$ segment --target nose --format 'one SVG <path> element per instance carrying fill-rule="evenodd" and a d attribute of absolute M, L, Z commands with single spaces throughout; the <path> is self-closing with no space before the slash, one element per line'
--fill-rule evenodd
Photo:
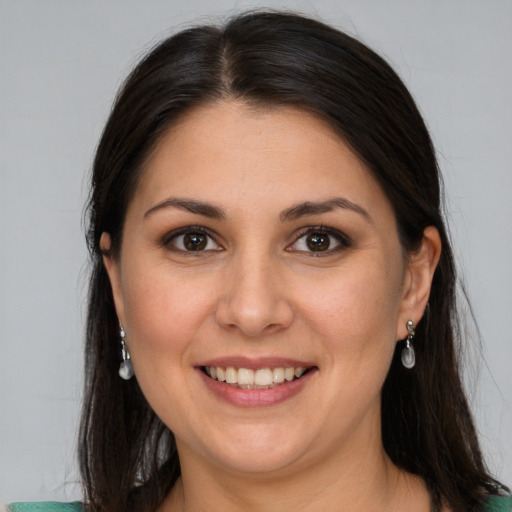
<path fill-rule="evenodd" d="M 286 286 L 278 263 L 273 262 L 268 258 L 256 258 L 240 258 L 232 265 L 227 270 L 216 311 L 216 321 L 222 328 L 232 331 L 237 331 L 247 337 L 253 338 L 260 337 L 285 329 L 291 324 L 294 314 L 290 301 L 286 294 Z"/>

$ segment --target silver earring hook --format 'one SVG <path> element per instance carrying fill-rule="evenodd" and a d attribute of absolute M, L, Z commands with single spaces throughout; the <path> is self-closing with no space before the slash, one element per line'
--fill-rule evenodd
<path fill-rule="evenodd" d="M 125 338 L 126 334 L 124 329 L 122 325 L 120 325 L 120 332 L 119 332 L 121 340 L 121 361 L 119 369 L 119 376 L 125 380 L 128 380 L 132 378 L 134 374 L 133 366 L 131 361 L 131 357 L 126 344 Z"/>
<path fill-rule="evenodd" d="M 412 342 L 416 333 L 415 329 L 415 325 L 412 320 L 408 320 L 406 324 L 408 335 L 406 341 L 406 346 L 402 349 L 401 356 L 401 361 L 404 367 L 408 369 L 412 369 L 415 365 L 415 352 L 413 347 Z"/>

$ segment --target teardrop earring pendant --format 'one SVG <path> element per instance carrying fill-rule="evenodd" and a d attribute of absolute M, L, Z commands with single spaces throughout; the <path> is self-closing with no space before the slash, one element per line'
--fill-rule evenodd
<path fill-rule="evenodd" d="M 401 354 L 401 361 L 404 367 L 408 369 L 412 369 L 415 365 L 415 352 L 412 344 L 415 334 L 415 325 L 413 321 L 409 320 L 406 325 L 407 326 L 408 334 L 406 342 L 406 346 L 402 349 Z"/>
<path fill-rule="evenodd" d="M 123 327 L 124 326 L 120 326 L 121 348 L 121 361 L 119 369 L 119 376 L 125 380 L 129 380 L 133 377 L 134 373 L 130 355 L 125 341 L 125 331 Z"/>

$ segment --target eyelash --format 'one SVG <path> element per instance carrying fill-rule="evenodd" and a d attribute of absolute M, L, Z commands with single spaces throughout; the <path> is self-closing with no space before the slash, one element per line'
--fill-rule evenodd
<path fill-rule="evenodd" d="M 173 231 L 166 235 L 162 241 L 162 245 L 167 248 L 176 252 L 187 255 L 197 255 L 197 253 L 205 252 L 205 249 L 195 251 L 191 250 L 188 250 L 176 247 L 172 242 L 175 241 L 181 236 L 190 235 L 205 235 L 208 239 L 206 243 L 209 244 L 211 239 L 216 245 L 220 245 L 215 240 L 215 236 L 208 230 L 202 226 L 196 226 L 187 226 Z M 210 249 L 206 249 L 206 251 L 213 251 Z M 216 251 L 221 249 L 213 249 Z"/>
<path fill-rule="evenodd" d="M 337 244 L 334 248 L 319 251 L 298 250 L 298 252 L 309 254 L 315 257 L 319 257 L 331 255 L 350 247 L 352 243 L 349 237 L 337 230 L 323 226 L 310 226 L 301 231 L 295 239 L 296 240 L 285 249 L 289 252 L 293 251 L 289 248 L 298 244 L 300 240 L 305 238 L 310 235 L 326 235 L 336 240 Z M 207 251 L 219 251 L 222 249 L 202 249 L 194 251 L 176 247 L 173 243 L 178 237 L 186 235 L 203 235 L 207 237 L 206 248 L 212 240 L 218 247 L 219 245 L 215 240 L 215 235 L 202 226 L 187 226 L 173 231 L 165 236 L 162 241 L 162 245 L 167 248 L 185 255 L 198 255 Z"/>
<path fill-rule="evenodd" d="M 332 248 L 321 251 L 316 251 L 298 250 L 301 252 L 309 254 L 315 257 L 320 257 L 332 255 L 350 247 L 351 247 L 352 243 L 349 237 L 343 233 L 335 229 L 326 227 L 321 225 L 319 226 L 312 226 L 305 229 L 299 234 L 291 246 L 297 245 L 300 240 L 305 238 L 310 235 L 326 235 L 335 239 L 338 245 Z"/>

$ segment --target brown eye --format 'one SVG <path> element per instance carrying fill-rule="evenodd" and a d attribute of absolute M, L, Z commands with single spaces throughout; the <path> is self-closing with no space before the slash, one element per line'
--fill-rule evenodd
<path fill-rule="evenodd" d="M 314 233 L 307 235 L 306 240 L 307 247 L 312 251 L 316 252 L 321 251 L 325 251 L 329 249 L 331 243 L 329 235 L 324 233 Z"/>
<path fill-rule="evenodd" d="M 190 233 L 183 236 L 183 243 L 186 249 L 190 251 L 198 251 L 203 250 L 206 248 L 208 240 L 207 236 L 205 234 L 197 233 Z"/>
<path fill-rule="evenodd" d="M 223 248 L 217 244 L 212 236 L 198 227 L 187 227 L 174 232 L 164 238 L 163 244 L 168 248 L 174 251 L 183 252 L 196 252 L 219 251 Z"/>
<path fill-rule="evenodd" d="M 323 227 L 312 227 L 307 229 L 302 235 L 298 237 L 292 245 L 287 247 L 287 251 L 295 251 L 317 256 L 333 254 L 351 246 L 351 242 L 349 238 L 340 231 L 330 228 L 322 226 Z"/>

